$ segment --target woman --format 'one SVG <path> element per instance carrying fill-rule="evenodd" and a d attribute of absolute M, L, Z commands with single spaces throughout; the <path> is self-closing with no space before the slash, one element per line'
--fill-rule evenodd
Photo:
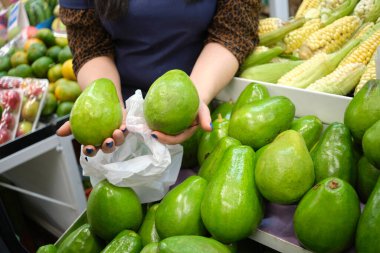
<path fill-rule="evenodd" d="M 60 0 L 60 16 L 67 28 L 69 44 L 73 54 L 73 62 L 78 81 L 82 89 L 94 80 L 100 78 L 108 78 L 113 81 L 117 89 L 121 105 L 124 109 L 124 100 L 138 89 L 146 92 L 155 79 L 171 69 L 181 69 L 189 74 L 198 91 L 201 102 L 198 114 L 198 123 L 206 131 L 212 131 L 210 114 L 207 105 L 232 78 L 245 58 L 254 48 L 258 42 L 257 30 L 260 7 L 260 0 L 108 0 Z M 99 147 L 106 153 L 112 152 L 119 145 L 123 143 L 127 128 L 123 125 L 114 131 L 112 138 L 107 138 L 100 147 L 84 146 L 83 153 L 93 157 Z M 154 130 L 152 136 L 163 143 L 170 144 L 181 143 L 194 133 L 198 126 L 193 126 L 176 136 L 170 136 Z M 61 136 L 70 135 L 70 123 L 66 122 L 56 133 Z"/>

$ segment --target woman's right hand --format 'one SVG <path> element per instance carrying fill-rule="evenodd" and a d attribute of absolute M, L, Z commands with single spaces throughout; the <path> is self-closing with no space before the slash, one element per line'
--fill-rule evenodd
<path fill-rule="evenodd" d="M 105 153 L 111 153 L 115 150 L 116 146 L 120 146 L 124 142 L 125 138 L 128 133 L 125 123 L 124 123 L 118 128 L 120 129 L 115 129 L 111 137 L 107 138 L 103 141 L 102 145 L 98 147 L 96 147 L 92 145 L 84 145 L 82 149 L 83 154 L 87 156 L 91 157 L 95 156 L 98 150 L 100 149 Z M 66 121 L 56 132 L 57 135 L 62 137 L 69 136 L 72 132 L 71 133 L 70 121 Z M 124 109 L 123 118 L 123 122 L 125 122 L 125 111 Z"/>

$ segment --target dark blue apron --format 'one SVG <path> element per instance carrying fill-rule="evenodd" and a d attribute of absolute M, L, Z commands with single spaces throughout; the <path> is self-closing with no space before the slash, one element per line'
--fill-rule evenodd
<path fill-rule="evenodd" d="M 115 46 L 116 54 L 116 63 L 120 76 L 124 93 L 131 89 L 140 89 L 146 92 L 155 79 L 156 79 L 167 71 L 173 69 L 180 69 L 190 74 L 194 64 L 203 46 L 207 33 L 207 29 L 211 22 L 216 9 L 216 4 L 217 0 L 203 0 L 190 3 L 184 0 L 129 0 L 128 14 L 119 19 L 114 21 L 102 20 L 103 25 L 111 35 Z M 93 8 L 93 1 L 83 0 L 79 1 L 69 0 L 60 0 L 60 5 L 67 8 L 83 9 L 86 8 Z"/>

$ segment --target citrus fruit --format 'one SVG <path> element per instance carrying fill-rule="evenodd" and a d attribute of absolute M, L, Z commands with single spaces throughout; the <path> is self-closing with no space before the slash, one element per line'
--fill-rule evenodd
<path fill-rule="evenodd" d="M 24 64 L 28 64 L 27 53 L 23 51 L 16 51 L 11 57 L 10 59 L 12 67 L 16 67 L 17 65 Z"/>
<path fill-rule="evenodd" d="M 58 61 L 58 57 L 60 50 L 61 52 L 61 47 L 57 45 L 51 47 L 47 50 L 46 55 L 47 56 L 51 58 L 56 62 Z"/>
<path fill-rule="evenodd" d="M 10 59 L 8 56 L 3 56 L 1 57 L 0 58 L 0 71 L 7 71 L 12 67 Z"/>
<path fill-rule="evenodd" d="M 59 118 L 60 117 L 70 114 L 72 108 L 74 104 L 75 103 L 70 101 L 66 101 L 58 104 L 56 112 L 56 114 Z"/>
<path fill-rule="evenodd" d="M 136 194 L 131 188 L 114 186 L 106 180 L 103 180 L 94 187 L 88 199 L 87 212 L 87 219 L 94 233 L 105 240 L 110 240 L 116 236 L 121 231 L 125 229 L 138 230 L 143 218 L 142 206 Z"/>
<path fill-rule="evenodd" d="M 41 28 L 43 29 L 39 29 L 36 35 L 36 37 L 44 42 L 47 46 L 51 46 L 55 45 L 55 38 L 52 31 L 50 29 L 46 28 Z"/>
<path fill-rule="evenodd" d="M 47 76 L 50 82 L 54 82 L 59 79 L 62 78 L 62 64 L 56 64 L 48 70 Z"/>
<path fill-rule="evenodd" d="M 37 59 L 37 60 L 33 62 L 32 67 L 34 75 L 39 78 L 43 78 L 47 77 L 47 73 L 50 67 L 54 64 L 53 60 L 50 57 L 44 56 Z"/>
<path fill-rule="evenodd" d="M 49 83 L 48 88 L 48 92 L 54 94 L 55 92 L 55 86 L 56 86 L 54 82 L 50 82 L 52 83 Z"/>
<path fill-rule="evenodd" d="M 66 46 L 59 52 L 58 57 L 58 59 L 59 63 L 63 63 L 67 60 L 72 58 L 72 53 L 69 47 L 70 46 Z"/>
<path fill-rule="evenodd" d="M 58 37 L 55 39 L 56 45 L 57 45 L 61 47 L 62 48 L 68 45 L 68 39 L 63 37 Z"/>
<path fill-rule="evenodd" d="M 53 114 L 55 111 L 57 107 L 57 100 L 54 94 L 53 94 L 49 92 L 49 93 L 46 94 L 45 103 L 41 113 L 43 116 L 47 116 Z"/>
<path fill-rule="evenodd" d="M 6 76 L 8 73 L 7 71 L 0 71 L 0 77 Z"/>
<path fill-rule="evenodd" d="M 74 72 L 73 67 L 72 59 L 69 59 L 65 61 L 62 66 L 62 73 L 63 77 L 67 79 L 76 81 L 76 76 Z"/>
<path fill-rule="evenodd" d="M 62 102 L 63 101 L 70 101 L 74 102 L 80 94 L 81 93 L 81 89 L 78 83 L 64 78 L 61 78 L 55 82 L 55 95 L 57 99 L 58 100 Z"/>
<path fill-rule="evenodd" d="M 47 50 L 46 46 L 42 43 L 35 43 L 30 45 L 27 51 L 27 55 L 28 61 L 30 64 L 32 63 L 39 58 L 45 55 Z"/>
<path fill-rule="evenodd" d="M 40 44 L 44 44 L 43 41 L 39 40 L 41 39 L 35 38 L 31 38 L 27 40 L 24 44 L 24 51 L 25 49 L 26 53 L 31 45 L 36 43 Z"/>
<path fill-rule="evenodd" d="M 16 76 L 24 78 L 28 77 L 32 77 L 33 76 L 33 72 L 31 66 L 27 64 L 19 64 L 15 69 L 16 72 L 15 73 Z"/>

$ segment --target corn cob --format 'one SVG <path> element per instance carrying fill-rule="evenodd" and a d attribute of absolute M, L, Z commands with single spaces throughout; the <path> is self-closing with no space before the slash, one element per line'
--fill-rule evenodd
<path fill-rule="evenodd" d="M 359 0 L 322 0 L 320 7 L 320 14 L 321 20 L 324 25 L 328 25 L 341 18 L 351 14 Z"/>
<path fill-rule="evenodd" d="M 339 66 L 342 66 L 351 63 L 362 63 L 366 65 L 367 65 L 370 60 L 376 49 L 380 44 L 380 29 L 379 29 L 366 39 L 357 47 L 352 50 L 342 61 Z"/>
<path fill-rule="evenodd" d="M 276 30 L 275 30 L 259 35 L 260 45 L 271 45 L 283 39 L 287 33 L 288 34 L 291 31 L 300 27 L 306 22 L 306 18 L 302 18 L 298 19 L 292 20 L 288 22 L 281 27 Z"/>
<path fill-rule="evenodd" d="M 263 46 L 258 46 L 245 60 L 241 66 L 239 71 L 243 71 L 246 69 L 255 65 L 257 65 L 267 63 L 273 58 L 277 56 L 283 52 L 284 50 L 282 47 L 278 46 L 271 48 L 270 48 Z"/>
<path fill-rule="evenodd" d="M 360 19 L 355 16 L 347 16 L 337 20 L 333 23 L 311 34 L 309 38 L 304 42 L 299 51 L 300 59 L 307 59 L 311 57 L 315 52 L 319 51 L 327 53 L 333 52 L 340 48 L 352 35 L 357 29 L 360 25 Z"/>
<path fill-rule="evenodd" d="M 353 15 L 355 15 L 362 19 L 365 22 L 374 22 L 379 17 L 380 9 L 380 0 L 361 0 L 356 6 L 354 10 Z"/>
<path fill-rule="evenodd" d="M 354 35 L 353 38 L 360 38 L 364 36 L 370 32 L 370 30 L 371 32 L 374 26 L 374 23 L 372 22 L 367 22 L 369 23 L 364 23 L 358 30 Z"/>
<path fill-rule="evenodd" d="M 361 77 L 359 82 L 355 89 L 354 95 L 356 95 L 360 90 L 369 80 L 376 79 L 376 73 L 375 58 L 375 54 L 367 65 L 365 71 Z"/>
<path fill-rule="evenodd" d="M 305 14 L 311 9 L 316 9 L 319 7 L 321 0 L 303 0 L 300 5 L 295 15 L 296 20 L 298 18 L 305 17 Z"/>
<path fill-rule="evenodd" d="M 279 78 L 283 75 L 289 71 L 302 63 L 302 61 L 290 61 L 286 62 L 283 62 L 269 63 L 261 65 L 257 65 L 249 68 L 242 72 L 239 76 L 240 77 L 253 80 L 272 83 L 276 83 L 278 79 Z"/>
<path fill-rule="evenodd" d="M 291 53 L 301 47 L 302 43 L 313 33 L 318 30 L 321 26 L 321 24 L 320 19 L 311 19 L 306 22 L 303 26 L 287 34 L 284 39 L 284 44 L 285 42 L 286 48 L 285 53 Z"/>
<path fill-rule="evenodd" d="M 322 92 L 339 95 L 346 95 L 358 84 L 359 80 L 365 69 L 365 65 L 361 63 L 351 63 L 337 68 L 333 72 L 326 76 L 309 85 L 306 89 L 309 90 Z"/>
<path fill-rule="evenodd" d="M 360 43 L 360 39 L 354 39 L 356 40 L 351 40 L 343 47 L 338 51 L 334 53 L 328 54 L 322 52 L 318 53 L 311 58 L 287 73 L 278 80 L 278 83 L 283 85 L 301 88 L 305 88 L 312 83 L 334 71 L 334 70 L 342 59 L 356 46 Z"/>
<path fill-rule="evenodd" d="M 258 34 L 260 35 L 276 30 L 284 25 L 284 22 L 279 18 L 274 17 L 270 17 L 268 18 L 260 19 L 259 22 L 258 30 Z"/>

